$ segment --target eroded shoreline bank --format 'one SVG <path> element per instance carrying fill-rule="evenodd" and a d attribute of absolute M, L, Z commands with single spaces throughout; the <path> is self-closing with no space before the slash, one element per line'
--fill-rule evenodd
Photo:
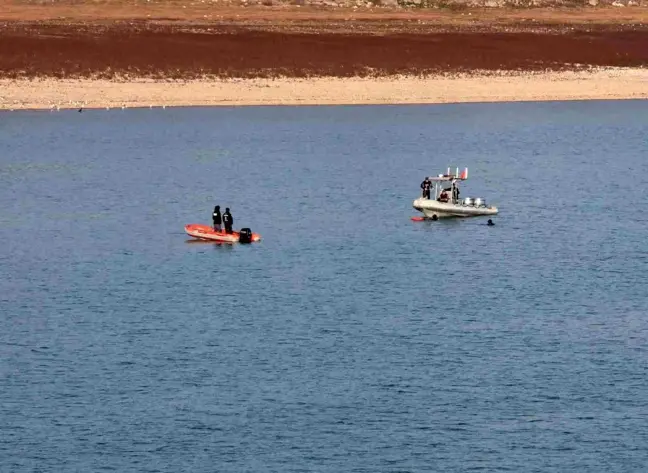
<path fill-rule="evenodd" d="M 372 79 L 362 78 L 325 78 L 297 79 L 293 78 L 165 81 L 138 79 L 119 81 L 78 79 L 0 80 L 0 109 L 9 110 L 33 109 L 52 110 L 71 108 L 110 108 L 198 106 L 305 105 L 415 104 L 483 102 L 574 100 L 648 99 L 648 69 L 606 68 L 585 72 L 510 73 L 434 76 L 428 77 L 396 76 Z"/>
<path fill-rule="evenodd" d="M 247 105 L 383 104 L 647 98 L 648 37 L 647 8 L 505 9 L 495 11 L 475 8 L 454 12 L 449 10 L 365 9 L 274 6 L 268 8 L 185 3 L 178 1 L 141 3 L 121 0 L 105 4 L 65 1 L 47 5 L 21 4 L 0 0 L 2 25 L 0 32 L 0 109 L 35 109 Z"/>

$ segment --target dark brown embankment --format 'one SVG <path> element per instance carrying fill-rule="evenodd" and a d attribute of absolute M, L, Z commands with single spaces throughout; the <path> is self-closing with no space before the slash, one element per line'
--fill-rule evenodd
<path fill-rule="evenodd" d="M 648 26 L 633 26 L 626 29 L 615 26 L 564 28 L 555 25 L 540 32 L 521 28 L 508 32 L 487 32 L 468 28 L 409 32 L 406 27 L 373 35 L 370 28 L 361 28 L 362 34 L 327 32 L 268 31 L 261 28 L 203 24 L 180 25 L 138 21 L 64 24 L 53 22 L 6 22 L 0 32 L 0 77 L 109 77 L 126 74 L 133 76 L 187 78 L 210 74 L 224 77 L 319 76 L 323 75 L 344 77 L 374 73 L 385 74 L 482 70 L 557 70 L 573 68 L 577 65 L 604 66 L 648 66 Z"/>

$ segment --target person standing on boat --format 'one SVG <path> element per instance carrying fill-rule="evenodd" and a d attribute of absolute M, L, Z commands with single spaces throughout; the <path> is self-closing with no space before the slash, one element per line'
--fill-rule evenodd
<path fill-rule="evenodd" d="M 221 215 L 220 206 L 216 205 L 212 214 L 213 224 L 214 231 L 220 232 L 222 231 L 221 227 L 222 219 Z"/>
<path fill-rule="evenodd" d="M 430 199 L 430 194 L 431 182 L 429 179 L 429 177 L 425 177 L 424 181 L 421 183 L 422 195 L 425 199 Z"/>
<path fill-rule="evenodd" d="M 223 223 L 225 227 L 225 231 L 227 234 L 231 234 L 232 232 L 233 219 L 229 208 L 226 208 L 225 212 L 223 215 Z"/>
<path fill-rule="evenodd" d="M 459 197 L 459 189 L 457 185 L 455 180 L 453 180 L 452 183 L 452 199 L 453 203 L 458 203 Z"/>

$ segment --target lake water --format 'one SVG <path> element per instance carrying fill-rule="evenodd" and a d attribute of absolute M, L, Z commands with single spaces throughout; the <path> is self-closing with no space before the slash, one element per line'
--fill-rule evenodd
<path fill-rule="evenodd" d="M 439 472 L 502 471 L 527 472 L 641 472 L 648 466 L 648 198 L 648 105 L 646 101 L 407 106 L 154 109 L 0 113 L 0 471 L 5 472 Z M 412 204 L 424 176 L 442 173 L 450 166 L 470 169 L 461 196 L 483 197 L 501 209 L 492 228 L 484 218 L 412 223 Z M 189 242 L 183 225 L 209 222 L 214 204 L 231 208 L 236 228 L 246 226 L 263 235 L 260 244 L 232 246 Z"/>

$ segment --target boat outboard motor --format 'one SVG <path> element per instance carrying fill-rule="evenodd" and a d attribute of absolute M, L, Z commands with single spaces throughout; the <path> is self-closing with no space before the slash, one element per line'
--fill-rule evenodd
<path fill-rule="evenodd" d="M 242 228 L 239 233 L 239 242 L 242 243 L 251 243 L 252 239 L 252 233 L 250 229 L 251 228 Z"/>

